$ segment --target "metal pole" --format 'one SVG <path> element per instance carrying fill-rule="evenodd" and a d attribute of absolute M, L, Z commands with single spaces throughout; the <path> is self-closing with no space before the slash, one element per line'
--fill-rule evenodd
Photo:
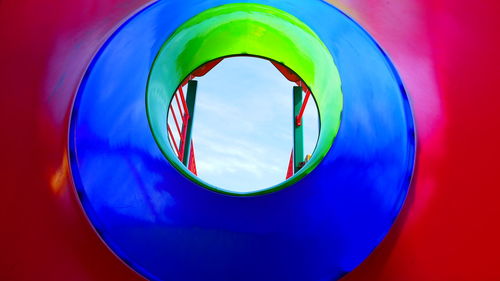
<path fill-rule="evenodd" d="M 187 113 L 189 114 L 189 118 L 187 122 L 186 133 L 185 141 L 184 142 L 185 146 L 183 158 L 183 162 L 186 167 L 188 167 L 190 158 L 191 143 L 192 135 L 192 129 L 194 117 L 194 112 L 196 96 L 197 88 L 197 80 L 192 80 L 188 82 L 188 86 L 186 99 L 187 107 Z"/>
<path fill-rule="evenodd" d="M 297 120 L 296 118 L 300 114 L 303 102 L 302 99 L 302 88 L 297 86 L 293 87 L 293 102 L 294 106 L 293 117 L 294 132 L 293 136 L 294 146 L 294 173 L 299 171 L 304 161 L 304 150 L 303 131 L 302 120 Z"/>

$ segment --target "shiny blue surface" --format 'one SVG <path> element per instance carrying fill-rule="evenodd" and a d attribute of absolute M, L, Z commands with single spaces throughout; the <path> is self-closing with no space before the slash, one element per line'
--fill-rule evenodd
<path fill-rule="evenodd" d="M 115 253 L 146 277 L 161 280 L 256 280 L 319 281 L 336 279 L 355 268 L 381 241 L 391 226 L 403 203 L 408 190 L 413 168 L 415 145 L 413 121 L 407 97 L 399 77 L 384 53 L 368 34 L 348 17 L 323 1 L 269 0 L 251 1 L 277 7 L 299 18 L 317 33 L 331 51 L 340 72 L 344 97 L 344 112 L 340 130 L 330 152 L 314 171 L 295 185 L 268 195 L 252 197 L 234 197 L 212 192 L 184 178 L 163 156 L 152 137 L 145 110 L 145 90 L 150 67 L 160 47 L 177 26 L 203 10 L 235 1 L 214 0 L 210 1 L 187 0 L 183 1 L 161 1 L 150 6 L 133 17 L 117 30 L 95 57 L 84 78 L 75 102 L 69 141 L 72 170 L 80 199 L 95 228 Z"/>

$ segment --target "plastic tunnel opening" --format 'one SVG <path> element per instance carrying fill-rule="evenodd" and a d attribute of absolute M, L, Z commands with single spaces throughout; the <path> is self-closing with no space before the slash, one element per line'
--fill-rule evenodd
<path fill-rule="evenodd" d="M 253 56 L 231 56 L 213 60 L 204 64 L 188 75 L 174 93 L 169 105 L 166 128 L 169 138 L 170 148 L 177 159 L 182 162 L 185 169 L 195 176 L 193 180 L 203 186 L 207 184 L 234 194 L 259 192 L 281 184 L 298 172 L 311 159 L 317 144 L 320 125 L 317 106 L 310 90 L 295 72 L 283 65 L 270 59 Z"/>
<path fill-rule="evenodd" d="M 219 193 L 242 196 L 260 195 L 280 190 L 292 185 L 314 170 L 330 150 L 339 128 L 342 108 L 342 92 L 339 74 L 331 54 L 319 37 L 306 25 L 296 18 L 284 12 L 265 5 L 251 4 L 233 4 L 220 6 L 203 12 L 190 19 L 180 26 L 176 30 L 163 44 L 151 68 L 146 91 L 146 106 L 149 124 L 154 138 L 161 151 L 171 164 L 187 178 L 201 186 Z M 188 124 L 189 120 L 181 115 L 176 116 L 184 145 L 181 144 L 179 135 L 174 145 L 176 125 L 166 126 L 169 117 L 170 105 L 179 91 L 183 91 L 185 101 L 179 111 L 184 110 L 189 113 L 189 106 L 195 107 L 196 99 L 188 96 L 190 89 L 202 89 L 206 83 L 197 80 L 217 70 L 224 63 L 239 56 L 249 56 L 269 59 L 265 63 L 291 85 L 282 93 L 292 96 L 287 100 L 293 103 L 294 96 L 297 104 L 290 106 L 289 119 L 289 126 L 300 135 L 301 123 L 292 120 L 298 116 L 306 99 L 316 102 L 320 124 L 316 147 L 309 160 L 305 161 L 306 153 L 295 153 L 290 157 L 292 145 L 288 145 L 288 163 L 293 162 L 290 174 L 286 164 L 283 172 L 286 180 L 278 184 L 266 183 L 257 188 L 252 185 L 248 188 L 254 191 L 235 191 L 233 183 L 224 188 L 201 180 L 197 175 L 199 166 L 196 133 L 202 130 L 196 129 L 197 112 L 194 112 L 190 131 L 183 132 L 182 117 Z M 193 142 L 195 158 L 191 160 L 190 147 Z M 256 32 L 248 33 L 249 30 L 266 30 L 266 32 Z M 249 104 L 244 107 L 255 111 L 255 107 Z M 247 77 L 232 80 L 250 81 Z M 269 155 L 263 155 L 263 159 L 274 159 Z M 291 117 L 293 110 L 297 110 L 295 117 Z M 261 116 L 250 112 L 247 116 Z M 226 153 L 228 149 L 224 146 L 221 150 Z M 225 119 L 232 121 L 234 116 Z M 227 23 L 231 21 L 230 30 Z M 298 126 L 299 131 L 292 128 Z M 182 97 L 177 97 L 182 103 Z M 240 182 L 246 181 L 240 178 Z"/>

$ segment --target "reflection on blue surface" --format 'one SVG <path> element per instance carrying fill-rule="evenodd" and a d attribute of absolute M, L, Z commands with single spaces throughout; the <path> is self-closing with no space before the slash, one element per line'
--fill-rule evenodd
<path fill-rule="evenodd" d="M 251 2 L 272 5 L 294 15 L 306 23 L 320 36 L 332 53 L 340 72 L 344 97 L 344 109 L 341 127 L 333 147 L 320 165 L 296 185 L 269 195 L 254 197 L 231 197 L 209 191 L 186 179 L 170 165 L 161 153 L 152 136 L 145 111 L 145 89 L 150 68 L 159 48 L 178 25 L 205 9 L 237 1 L 223 0 L 202 1 L 187 0 L 183 1 L 161 1 L 150 6 L 125 23 L 105 44 L 90 66 L 79 91 L 73 114 L 70 139 L 72 170 L 82 203 L 93 224 L 110 247 L 131 266 L 150 279 L 167 280 L 262 280 L 315 281 L 336 279 L 355 268 L 378 244 L 388 231 L 401 207 L 408 189 L 413 167 L 415 147 L 413 122 L 407 98 L 397 74 L 386 56 L 366 32 L 344 14 L 322 1 L 260 0 Z"/>

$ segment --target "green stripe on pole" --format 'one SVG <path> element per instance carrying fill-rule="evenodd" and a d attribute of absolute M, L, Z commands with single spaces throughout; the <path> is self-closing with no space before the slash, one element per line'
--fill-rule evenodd
<path fill-rule="evenodd" d="M 194 111 L 196 98 L 197 88 L 197 81 L 192 80 L 188 82 L 187 88 L 188 86 L 187 91 L 186 102 L 189 116 L 187 125 L 186 130 L 185 146 L 183 158 L 183 163 L 187 168 L 189 164 L 191 147 L 192 131 L 194 116 Z"/>
<path fill-rule="evenodd" d="M 302 161 L 304 163 L 304 141 L 303 132 L 302 119 L 299 126 L 297 121 L 296 123 L 296 118 L 299 114 L 303 104 L 302 97 L 303 92 L 301 87 L 295 86 L 293 89 L 293 122 L 294 130 L 293 134 L 294 150 L 294 172 L 296 173 L 300 170 Z"/>

